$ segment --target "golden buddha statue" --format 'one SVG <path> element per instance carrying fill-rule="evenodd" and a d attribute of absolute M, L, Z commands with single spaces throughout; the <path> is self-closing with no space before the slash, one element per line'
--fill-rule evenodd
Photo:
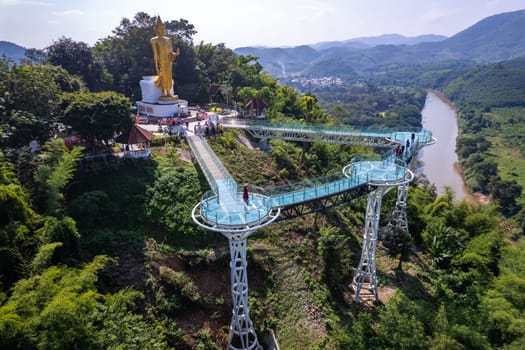
<path fill-rule="evenodd" d="M 172 69 L 173 63 L 180 52 L 179 48 L 174 53 L 171 39 L 165 36 L 165 27 L 158 15 L 155 30 L 157 35 L 151 39 L 155 65 L 157 76 L 155 80 L 155 86 L 161 89 L 162 93 L 159 99 L 165 101 L 174 100 L 178 98 L 176 95 L 172 97 L 171 92 L 173 83 L 172 78 Z"/>

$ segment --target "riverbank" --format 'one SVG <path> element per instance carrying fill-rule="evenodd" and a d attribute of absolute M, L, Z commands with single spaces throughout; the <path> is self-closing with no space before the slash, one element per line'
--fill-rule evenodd
<path fill-rule="evenodd" d="M 463 189 L 465 196 L 465 200 L 469 202 L 473 202 L 482 204 L 486 204 L 490 203 L 490 199 L 489 196 L 485 195 L 480 192 L 471 192 L 467 186 L 466 185 L 464 179 L 464 172 L 462 167 L 459 162 L 456 162 L 454 166 L 455 171 L 460 175 L 463 180 Z"/>
<path fill-rule="evenodd" d="M 458 114 L 458 110 L 456 106 L 442 91 L 438 90 L 431 89 L 427 89 L 427 94 L 430 93 L 432 93 L 436 95 L 440 100 L 446 104 L 453 110 L 456 115 L 456 122 L 457 120 Z"/>

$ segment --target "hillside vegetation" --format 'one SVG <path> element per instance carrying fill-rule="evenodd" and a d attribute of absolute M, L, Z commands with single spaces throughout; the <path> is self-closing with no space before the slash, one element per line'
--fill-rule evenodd
<path fill-rule="evenodd" d="M 522 223 L 525 221 L 522 207 L 525 201 L 522 191 L 524 186 L 525 152 L 523 111 L 525 107 L 525 71 L 524 60 L 522 58 L 479 67 L 459 76 L 445 85 L 444 92 L 458 105 L 461 134 L 458 138 L 458 154 L 464 169 L 468 186 L 473 190 L 492 195 L 493 199 L 501 206 L 504 213 L 509 216 L 516 216 Z"/>
<path fill-rule="evenodd" d="M 510 67 L 505 63 L 486 65 L 470 71 L 454 80 L 447 85 L 444 91 L 451 99 L 460 104 L 479 108 L 492 107 L 502 107 L 525 106 L 525 69 L 517 67 Z"/>
<path fill-rule="evenodd" d="M 0 326 L 3 347 L 22 343 L 27 348 L 136 346 L 143 348 L 210 349 L 225 348 L 231 303 L 227 245 L 223 236 L 202 231 L 191 223 L 189 212 L 207 185 L 193 164 L 181 161 L 175 148 L 166 153 L 163 147 L 158 149 L 153 160 L 121 162 L 78 172 L 64 202 L 64 213 L 71 216 L 37 214 L 23 198 L 24 192 L 11 172 L 12 166 L 2 161 L 4 187 L 18 191 L 24 211 L 10 209 L 2 227 L 4 251 L 3 277 L 11 276 L 11 289 L 5 291 L 0 309 Z M 282 347 L 289 349 L 405 348 L 422 349 L 451 347 L 481 349 L 503 346 L 518 349 L 522 345 L 524 333 L 520 327 L 524 307 L 519 298 L 524 257 L 516 224 L 501 217 L 493 206 L 479 206 L 455 202 L 451 194 L 437 198 L 432 188 L 421 183 L 410 188 L 408 208 L 411 239 L 405 242 L 409 252 L 399 265 L 399 249 L 382 243 L 377 259 L 382 304 L 377 308 L 353 303 L 348 285 L 360 254 L 366 196 L 337 208 L 276 224 L 257 232 L 249 240 L 250 309 L 257 332 L 262 335 L 268 329 L 274 330 Z M 302 147 L 296 144 L 274 141 L 272 154 L 250 149 L 234 141 L 235 135 L 228 133 L 209 141 L 237 181 L 269 186 L 280 181 L 295 181 L 316 175 L 323 155 L 327 164 L 338 169 L 362 149 L 335 145 L 314 145 L 301 162 Z M 394 192 L 385 198 L 382 217 L 387 219 L 395 198 Z M 64 336 L 62 324 L 79 324 Z M 54 166 L 65 167 L 65 157 Z M 13 269 L 9 266 L 27 266 L 27 270 Z M 57 288 L 45 292 L 50 282 Z M 29 301 L 38 296 L 38 305 Z M 97 220 L 84 220 L 89 214 Z M 60 150 L 57 143 L 52 152 Z"/>

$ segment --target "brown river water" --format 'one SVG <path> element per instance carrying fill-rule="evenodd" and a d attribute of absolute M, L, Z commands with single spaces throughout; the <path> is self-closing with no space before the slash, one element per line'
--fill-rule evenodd
<path fill-rule="evenodd" d="M 436 143 L 432 145 L 424 147 L 418 154 L 418 159 L 421 164 L 417 171 L 424 173 L 431 183 L 435 184 L 438 195 L 444 194 L 444 187 L 449 185 L 455 193 L 456 200 L 468 199 L 469 195 L 468 191 L 464 187 L 464 182 L 458 166 L 458 157 L 456 153 L 456 139 L 458 134 L 457 115 L 450 102 L 445 100 L 434 92 L 429 92 L 422 112 L 422 122 L 423 128 L 430 130 L 437 139 Z"/>

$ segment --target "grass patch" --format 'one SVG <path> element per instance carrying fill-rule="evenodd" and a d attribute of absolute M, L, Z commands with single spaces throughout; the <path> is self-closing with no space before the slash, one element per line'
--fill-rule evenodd
<path fill-rule="evenodd" d="M 490 122 L 491 126 L 491 130 L 486 133 L 490 135 L 486 137 L 492 142 L 492 148 L 486 155 L 497 163 L 500 177 L 505 180 L 514 180 L 525 189 L 525 108 L 521 107 L 515 107 L 513 108 L 492 108 L 491 112 L 484 115 Z M 525 205 L 525 194 L 523 192 L 517 203 Z"/>

